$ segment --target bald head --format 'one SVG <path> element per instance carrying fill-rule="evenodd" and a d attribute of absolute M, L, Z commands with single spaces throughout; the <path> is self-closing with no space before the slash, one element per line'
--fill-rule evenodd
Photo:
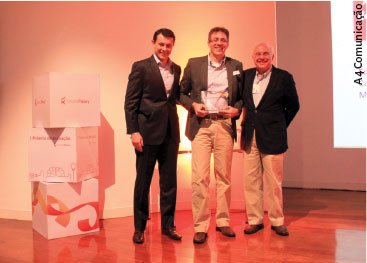
<path fill-rule="evenodd" d="M 255 55 L 256 50 L 261 47 L 262 48 L 269 50 L 271 55 L 275 54 L 273 53 L 273 49 L 272 46 L 268 45 L 270 44 L 264 43 L 260 43 L 256 45 L 254 49 L 254 53 Z"/>
<path fill-rule="evenodd" d="M 269 45 L 265 43 L 261 43 L 257 45 L 256 45 L 252 56 L 256 68 L 259 73 L 262 74 L 269 70 L 270 69 L 272 65 L 272 61 L 274 57 L 273 50 L 273 48 Z"/>

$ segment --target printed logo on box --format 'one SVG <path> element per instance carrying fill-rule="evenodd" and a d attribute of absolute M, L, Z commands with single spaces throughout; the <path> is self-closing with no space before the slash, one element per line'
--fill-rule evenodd
<path fill-rule="evenodd" d="M 35 102 L 35 106 L 39 105 L 40 104 L 46 104 L 46 100 L 44 99 L 35 99 L 34 104 Z"/>
<path fill-rule="evenodd" d="M 30 140 L 37 141 L 47 141 L 51 140 L 54 142 L 54 146 L 71 146 L 71 138 L 68 136 L 62 136 L 58 137 L 54 136 L 30 136 Z"/>
<path fill-rule="evenodd" d="M 70 180 L 76 180 L 76 165 L 74 162 L 70 164 L 70 170 L 66 172 L 63 168 L 59 167 L 50 167 L 47 169 L 47 173 L 46 177 L 49 178 L 70 178 Z M 95 173 L 96 170 L 93 165 L 89 165 L 81 171 L 80 174 L 90 174 Z M 40 180 L 44 180 L 44 171 L 42 170 L 41 169 L 40 173 L 32 172 L 29 173 L 30 177 L 34 178 L 35 179 L 39 177 L 43 179 Z"/>
<path fill-rule="evenodd" d="M 47 177 L 68 177 L 65 173 L 63 169 L 59 167 L 50 167 L 47 171 Z"/>
<path fill-rule="evenodd" d="M 58 136 L 60 137 L 54 136 L 30 136 L 30 139 L 33 140 L 41 141 L 50 140 L 54 140 L 52 141 L 59 140 L 69 141 L 71 140 L 70 136 Z"/>
<path fill-rule="evenodd" d="M 92 174 L 96 173 L 96 169 L 94 165 L 90 164 L 89 164 L 85 167 L 78 170 L 80 171 L 78 171 L 80 175 Z"/>
<path fill-rule="evenodd" d="M 65 97 L 62 97 L 61 100 L 61 104 L 65 104 L 64 105 L 72 103 L 70 104 L 90 104 L 90 101 L 87 99 L 80 99 L 82 98 L 74 99 L 69 99 Z"/>
<path fill-rule="evenodd" d="M 44 171 L 42 170 L 41 169 L 40 173 L 36 173 L 32 172 L 29 173 L 30 177 L 35 178 L 41 177 L 43 180 L 44 176 Z"/>
<path fill-rule="evenodd" d="M 90 224 L 89 219 L 82 219 L 77 222 L 78 229 L 82 232 L 87 232 L 99 228 L 99 202 L 89 202 L 80 204 L 75 207 L 70 208 L 60 200 L 54 196 L 48 195 L 44 197 L 39 189 L 35 189 L 32 193 L 32 216 L 35 212 L 35 206 L 40 205 L 41 209 L 46 216 L 55 216 L 56 218 L 55 222 L 64 227 L 68 227 L 72 214 L 76 211 L 86 206 L 90 206 L 94 209 L 96 216 L 96 220 L 94 224 Z"/>

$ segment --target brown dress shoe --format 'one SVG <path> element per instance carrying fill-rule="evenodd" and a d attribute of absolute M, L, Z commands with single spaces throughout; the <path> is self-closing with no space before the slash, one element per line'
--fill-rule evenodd
<path fill-rule="evenodd" d="M 166 229 L 168 228 L 166 228 L 162 229 L 162 234 L 165 235 L 174 240 L 180 240 L 182 239 L 182 235 L 181 235 L 177 232 L 175 227 L 171 228 Z"/>
<path fill-rule="evenodd" d="M 194 236 L 193 241 L 195 243 L 204 243 L 206 241 L 207 237 L 207 233 L 201 232 L 196 232 Z"/>
<path fill-rule="evenodd" d="M 255 225 L 247 225 L 244 231 L 245 234 L 253 234 L 260 230 L 264 228 L 264 224 L 259 224 Z"/>
<path fill-rule="evenodd" d="M 144 232 L 139 231 L 135 231 L 132 239 L 134 243 L 140 244 L 144 243 Z"/>
<path fill-rule="evenodd" d="M 282 226 L 271 226 L 271 229 L 275 231 L 276 233 L 277 234 L 281 236 L 289 236 L 289 233 L 287 229 L 284 225 L 280 225 Z"/>
<path fill-rule="evenodd" d="M 229 237 L 234 237 L 236 236 L 235 232 L 230 228 L 232 227 L 226 226 L 222 227 L 216 227 L 216 231 L 218 231 L 222 233 L 222 235 Z"/>

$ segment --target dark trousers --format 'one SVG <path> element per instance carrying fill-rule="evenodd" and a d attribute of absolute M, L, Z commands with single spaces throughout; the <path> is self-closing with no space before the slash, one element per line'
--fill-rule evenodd
<path fill-rule="evenodd" d="M 134 191 L 134 222 L 135 230 L 144 231 L 146 227 L 146 222 L 149 216 L 149 195 L 150 187 L 156 161 L 158 161 L 159 173 L 161 221 L 161 228 L 170 228 L 174 227 L 174 218 L 176 202 L 177 184 L 177 159 L 179 143 L 168 134 L 163 143 L 159 145 L 143 145 L 143 152 L 136 151 L 136 167 L 137 173 Z"/>

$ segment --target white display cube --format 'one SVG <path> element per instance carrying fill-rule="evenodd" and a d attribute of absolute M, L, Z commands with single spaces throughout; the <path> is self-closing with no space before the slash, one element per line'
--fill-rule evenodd
<path fill-rule="evenodd" d="M 36 182 L 32 182 L 32 228 L 48 239 L 63 237 L 93 232 L 99 231 L 99 212 L 98 189 L 98 179 L 93 178 L 77 183 L 58 183 Z"/>
<path fill-rule="evenodd" d="M 63 73 L 52 72 L 40 75 L 33 78 L 32 108 L 33 127 L 55 128 L 66 127 L 79 127 L 100 126 L 100 98 L 99 75 Z"/>
<path fill-rule="evenodd" d="M 79 182 L 83 180 L 98 176 L 99 172 L 98 159 L 98 127 L 85 127 L 83 128 L 52 128 L 48 129 L 42 128 L 34 128 L 30 129 L 29 142 L 29 181 L 58 182 Z"/>

